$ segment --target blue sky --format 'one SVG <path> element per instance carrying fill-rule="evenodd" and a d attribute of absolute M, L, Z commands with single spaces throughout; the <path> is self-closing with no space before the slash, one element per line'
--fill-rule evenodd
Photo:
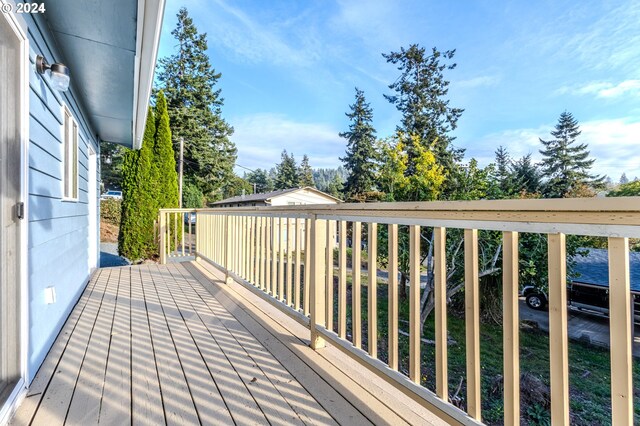
<path fill-rule="evenodd" d="M 285 148 L 300 160 L 303 154 L 309 155 L 312 167 L 338 167 L 346 142 L 337 135 L 350 124 L 344 114 L 354 99 L 354 86 L 363 90 L 374 111 L 374 124 L 380 138 L 392 134 L 401 117 L 383 96 L 400 72 L 380 55 L 416 43 L 441 50 L 456 49 L 456 69 L 448 72 L 451 105 L 466 109 L 459 121 L 454 144 L 467 150 L 466 159 L 476 157 L 483 166 L 492 161 L 495 149 L 503 144 L 515 158 L 531 152 L 538 159 L 539 137 L 547 138 L 561 111 L 571 111 L 581 124 L 581 142 L 586 142 L 597 161 L 593 170 L 618 180 L 623 170 L 630 177 L 640 176 L 640 1 L 460 1 L 258 0 L 168 0 L 159 56 L 171 55 L 177 46 L 170 33 L 175 27 L 177 10 L 185 5 L 199 30 L 208 34 L 210 63 L 223 75 L 219 83 L 224 99 L 223 116 L 236 129 L 232 139 L 238 147 L 238 164 L 248 168 L 272 168 Z"/>

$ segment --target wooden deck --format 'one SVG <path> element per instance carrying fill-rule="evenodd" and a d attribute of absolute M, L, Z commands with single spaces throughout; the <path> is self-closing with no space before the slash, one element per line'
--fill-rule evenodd
<path fill-rule="evenodd" d="M 170 424 L 188 425 L 309 424 L 329 425 L 392 424 L 444 424 L 438 417 L 372 375 L 330 346 L 316 352 L 308 347 L 308 330 L 239 284 L 224 285 L 220 274 L 192 262 L 162 266 L 154 265 L 102 269 L 97 272 L 70 316 L 32 384 L 12 423 L 17 425 Z"/>

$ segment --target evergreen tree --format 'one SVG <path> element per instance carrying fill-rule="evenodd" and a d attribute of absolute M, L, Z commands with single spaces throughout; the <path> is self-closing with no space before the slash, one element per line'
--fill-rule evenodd
<path fill-rule="evenodd" d="M 153 226 L 158 213 L 156 197 L 157 189 L 152 179 L 154 166 L 154 143 L 156 131 L 154 114 L 151 108 L 149 108 L 141 150 L 127 150 L 124 155 L 122 170 L 122 188 L 123 194 L 120 226 L 118 240 L 118 250 L 119 254 L 133 261 L 151 257 L 157 250 L 153 237 Z"/>
<path fill-rule="evenodd" d="M 268 192 L 273 191 L 274 187 L 273 181 L 269 176 L 266 171 L 258 168 L 254 171 L 249 173 L 245 175 L 245 180 L 255 187 L 255 193 L 264 193 Z"/>
<path fill-rule="evenodd" d="M 333 178 L 328 184 L 326 188 L 322 191 L 327 193 L 332 196 L 338 198 L 342 198 L 343 188 L 343 182 L 340 177 L 336 174 Z"/>
<path fill-rule="evenodd" d="M 376 173 L 375 130 L 372 124 L 373 115 L 371 106 L 366 100 L 363 91 L 356 88 L 355 101 L 350 107 L 351 111 L 344 114 L 351 120 L 348 131 L 339 133 L 340 137 L 347 139 L 346 156 L 340 159 L 348 173 L 343 189 L 346 198 L 350 200 L 363 200 L 362 194 L 373 191 Z"/>
<path fill-rule="evenodd" d="M 161 90 L 156 97 L 156 108 L 155 112 L 156 124 L 156 132 L 154 148 L 154 165 L 157 170 L 157 176 L 152 178 L 158 191 L 155 193 L 158 208 L 177 208 L 179 204 L 178 179 L 176 168 L 176 164 L 171 139 L 171 133 L 166 98 Z"/>
<path fill-rule="evenodd" d="M 196 185 L 191 182 L 185 182 L 183 190 L 183 208 L 202 208 L 204 205 L 204 195 L 200 189 Z"/>
<path fill-rule="evenodd" d="M 293 154 L 288 155 L 286 150 L 283 150 L 281 157 L 281 163 L 276 165 L 276 176 L 274 185 L 277 190 L 296 188 L 299 186 L 299 180 L 297 168 Z"/>
<path fill-rule="evenodd" d="M 249 182 L 242 178 L 234 174 L 233 177 L 226 181 L 222 188 L 222 198 L 224 199 L 244 195 L 250 195 L 253 191 L 253 186 Z"/>
<path fill-rule="evenodd" d="M 495 153 L 495 171 L 494 175 L 498 192 L 495 198 L 508 198 L 512 196 L 514 192 L 514 189 L 512 179 L 512 162 L 508 152 L 503 146 L 499 146 Z"/>
<path fill-rule="evenodd" d="M 619 183 L 622 185 L 626 184 L 630 181 L 629 180 L 626 175 L 627 174 L 623 172 L 620 178 Z"/>
<path fill-rule="evenodd" d="M 345 169 L 340 165 L 337 169 L 328 169 L 321 168 L 313 169 L 313 176 L 315 184 L 317 189 L 324 192 L 330 193 L 330 188 L 339 182 L 338 186 L 341 192 L 343 185 L 346 180 L 347 173 Z M 341 196 L 338 198 L 342 198 L 342 193 Z"/>
<path fill-rule="evenodd" d="M 543 155 L 542 164 L 542 173 L 546 180 L 543 193 L 546 198 L 561 198 L 567 196 L 573 190 L 582 185 L 588 185 L 598 188 L 603 185 L 604 179 L 588 173 L 596 159 L 589 159 L 589 152 L 585 143 L 577 144 L 576 139 L 581 134 L 577 120 L 569 113 L 565 111 L 560 116 L 554 130 L 550 134 L 555 138 L 547 141 L 539 139 L 544 148 L 539 151 Z"/>
<path fill-rule="evenodd" d="M 207 41 L 206 34 L 199 34 L 186 9 L 182 7 L 177 14 L 178 20 L 177 25 L 172 34 L 178 42 L 178 53 L 159 60 L 160 67 L 157 77 L 159 86 L 164 89 L 167 98 L 171 129 L 175 146 L 183 137 L 184 143 L 185 177 L 195 182 L 207 197 L 213 199 L 226 181 L 232 177 L 237 151 L 229 137 L 233 132 L 233 128 L 221 117 L 221 109 L 223 102 L 220 89 L 214 89 L 222 74 L 214 72 L 207 55 Z"/>
<path fill-rule="evenodd" d="M 443 166 L 445 174 L 449 174 L 455 163 L 461 160 L 464 150 L 453 148 L 451 143 L 455 139 L 449 134 L 457 127 L 457 121 L 464 110 L 451 107 L 447 98 L 449 81 L 444 78 L 444 71 L 455 69 L 456 63 L 445 64 L 454 57 L 455 50 L 441 52 L 434 47 L 429 55 L 424 48 L 413 43 L 408 49 L 401 48 L 399 52 L 392 52 L 382 56 L 390 63 L 397 65 L 401 73 L 398 79 L 388 87 L 396 92 L 392 95 L 384 95 L 402 114 L 402 123 L 397 129 L 405 134 L 408 154 L 408 165 L 406 173 L 410 175 L 416 172 L 415 160 L 417 154 L 412 141 L 420 141 L 423 147 L 434 151 L 437 163 Z M 452 190 L 445 181 L 445 196 Z M 416 140 L 410 137 L 417 136 Z"/>
<path fill-rule="evenodd" d="M 541 177 L 537 167 L 531 160 L 531 154 L 529 154 L 514 162 L 512 166 L 512 180 L 515 191 L 523 195 L 540 193 L 541 187 Z"/>
<path fill-rule="evenodd" d="M 300 166 L 298 170 L 299 182 L 299 187 L 315 187 L 315 184 L 311 167 L 309 163 L 309 158 L 305 153 L 301 162 Z"/>
<path fill-rule="evenodd" d="M 122 170 L 124 158 L 127 149 L 123 146 L 115 143 L 100 141 L 101 179 L 101 183 L 104 190 L 117 189 L 121 189 L 122 181 Z"/>

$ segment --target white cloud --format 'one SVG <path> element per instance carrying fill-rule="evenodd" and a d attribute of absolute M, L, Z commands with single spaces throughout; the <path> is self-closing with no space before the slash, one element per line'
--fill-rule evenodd
<path fill-rule="evenodd" d="M 286 37 L 278 32 L 278 25 L 274 24 L 267 26 L 262 24 L 242 11 L 223 0 L 215 0 L 216 7 L 208 7 L 206 11 L 208 18 L 215 21 L 214 25 L 208 26 L 207 30 L 212 40 L 216 43 L 224 45 L 227 49 L 243 59 L 254 63 L 267 62 L 279 64 L 302 66 L 309 66 L 318 60 L 317 42 L 310 33 L 306 33 L 306 37 L 287 41 Z"/>
<path fill-rule="evenodd" d="M 489 75 L 485 76 L 480 76 L 469 79 L 464 80 L 457 82 L 452 83 L 461 88 L 468 88 L 487 87 L 496 86 L 500 82 L 500 78 L 497 76 L 492 76 Z"/>
<path fill-rule="evenodd" d="M 340 163 L 339 157 L 344 154 L 345 140 L 338 136 L 339 131 L 324 123 L 306 123 L 294 121 L 282 115 L 276 114 L 258 114 L 231 120 L 235 130 L 232 139 L 238 147 L 238 158 L 237 163 L 250 169 L 261 168 L 267 170 L 279 163 L 282 150 L 286 149 L 288 153 L 294 153 L 296 161 L 299 163 L 305 153 L 309 156 L 311 166 L 315 168 L 337 167 Z"/>
<path fill-rule="evenodd" d="M 559 94 L 590 95 L 594 95 L 599 98 L 608 98 L 608 99 L 620 97 L 628 95 L 635 96 L 640 95 L 640 79 L 629 79 L 616 84 L 608 82 L 591 82 L 581 86 L 575 86 L 571 87 L 567 86 L 562 87 L 555 92 Z"/>
<path fill-rule="evenodd" d="M 640 176 L 640 123 L 639 119 L 619 118 L 604 120 L 593 120 L 580 123 L 581 134 L 578 139 L 578 143 L 586 143 L 591 153 L 591 157 L 596 159 L 592 171 L 597 174 L 608 175 L 615 180 L 624 172 L 629 176 Z M 494 161 L 494 150 L 501 145 L 507 148 L 512 157 L 517 158 L 530 153 L 535 162 L 541 159 L 538 149 L 542 148 L 538 138 L 546 139 L 551 137 L 549 133 L 552 129 L 555 123 L 536 128 L 514 129 L 490 134 L 483 137 L 476 143 L 467 147 L 467 157 L 476 157 L 483 166 Z"/>

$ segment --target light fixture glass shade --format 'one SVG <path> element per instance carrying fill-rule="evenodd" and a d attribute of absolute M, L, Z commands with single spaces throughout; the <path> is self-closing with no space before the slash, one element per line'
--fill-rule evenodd
<path fill-rule="evenodd" d="M 61 91 L 67 91 L 69 87 L 70 79 L 69 75 L 62 73 L 50 71 L 50 81 L 54 89 Z"/>

